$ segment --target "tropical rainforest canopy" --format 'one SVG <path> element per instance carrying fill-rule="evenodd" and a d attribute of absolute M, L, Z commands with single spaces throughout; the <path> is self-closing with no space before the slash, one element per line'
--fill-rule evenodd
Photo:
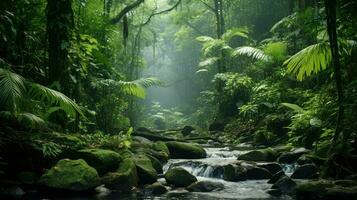
<path fill-rule="evenodd" d="M 139 199 L 143 198 L 186 199 L 357 199 L 357 3 L 353 0 L 0 0 L 0 198 L 56 198 L 65 195 L 86 196 L 90 199 Z"/>

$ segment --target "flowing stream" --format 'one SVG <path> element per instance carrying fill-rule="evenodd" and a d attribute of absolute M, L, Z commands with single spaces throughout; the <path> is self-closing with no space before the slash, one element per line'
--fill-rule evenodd
<path fill-rule="evenodd" d="M 236 182 L 231 182 L 223 180 L 223 171 L 221 166 L 236 162 L 238 156 L 249 151 L 251 149 L 244 147 L 232 149 L 228 147 L 205 147 L 207 154 L 207 158 L 201 159 L 170 159 L 168 163 L 164 167 L 164 172 L 171 168 L 180 167 L 184 168 L 192 174 L 196 176 L 198 180 L 205 180 L 222 183 L 225 187 L 222 191 L 202 192 L 189 192 L 184 189 L 175 189 L 161 196 L 154 196 L 140 193 L 124 194 L 117 192 L 104 193 L 97 196 L 93 199 L 108 200 L 124 199 L 128 200 L 141 199 L 148 199 L 159 200 L 163 199 L 182 200 L 192 200 L 196 199 L 205 200 L 228 199 L 251 200 L 293 200 L 293 198 L 289 196 L 274 197 L 268 194 L 266 191 L 271 188 L 271 184 L 266 183 L 269 180 L 251 180 Z M 291 174 L 296 166 L 293 165 L 281 165 L 287 175 Z M 73 198 L 73 200 L 91 200 L 94 198 L 85 198 Z M 165 182 L 164 178 L 160 178 L 158 182 Z"/>
<path fill-rule="evenodd" d="M 179 199 L 221 199 L 233 199 L 256 200 L 260 199 L 271 200 L 281 200 L 292 199 L 290 196 L 274 197 L 265 192 L 272 186 L 266 182 L 269 180 L 251 180 L 236 182 L 231 182 L 223 180 L 223 171 L 221 166 L 236 162 L 238 156 L 249 151 L 245 148 L 241 148 L 240 150 L 233 150 L 227 147 L 206 147 L 205 149 L 207 153 L 207 158 L 203 159 L 171 159 L 164 167 L 164 172 L 175 167 L 182 167 L 197 177 L 198 180 L 208 180 L 214 182 L 221 182 L 226 188 L 220 191 L 206 192 L 182 192 L 182 190 L 172 191 L 160 198 Z M 282 169 L 289 175 L 296 166 L 291 165 L 284 165 Z"/>

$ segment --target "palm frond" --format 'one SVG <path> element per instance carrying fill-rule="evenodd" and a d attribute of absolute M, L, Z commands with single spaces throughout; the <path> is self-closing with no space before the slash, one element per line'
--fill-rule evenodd
<path fill-rule="evenodd" d="M 157 78 L 153 77 L 148 77 L 150 78 L 144 78 L 132 81 L 117 81 L 110 79 L 101 80 L 98 82 L 100 86 L 101 85 L 110 86 L 118 89 L 123 93 L 127 95 L 131 95 L 140 98 L 144 99 L 146 97 L 146 93 L 145 88 L 147 88 L 153 86 L 161 86 L 163 85 L 162 81 Z"/>
<path fill-rule="evenodd" d="M 327 42 L 311 45 L 300 51 L 284 62 L 284 65 L 287 65 L 287 72 L 296 75 L 297 79 L 301 81 L 306 77 L 311 76 L 314 72 L 315 74 L 321 71 L 326 69 L 327 65 L 331 62 L 331 53 L 330 48 Z"/>
<path fill-rule="evenodd" d="M 47 125 L 45 121 L 41 118 L 31 113 L 19 113 L 17 116 L 17 120 L 22 124 L 27 124 L 25 125 L 32 127 L 30 128 L 35 128 L 46 127 Z"/>
<path fill-rule="evenodd" d="M 25 79 L 21 76 L 6 69 L 0 68 L 0 104 L 11 109 L 8 109 L 15 113 L 16 108 L 16 104 L 18 100 L 22 97 L 25 90 Z"/>
<path fill-rule="evenodd" d="M 250 57 L 254 59 L 265 61 L 265 62 L 269 60 L 270 58 L 269 56 L 264 53 L 264 51 L 253 47 L 247 46 L 242 46 L 244 47 L 239 47 L 234 50 L 232 54 L 233 57 L 237 56 L 242 55 Z"/>
<path fill-rule="evenodd" d="M 34 99 L 40 100 L 40 101 L 49 103 L 50 104 L 55 104 L 61 107 L 65 112 L 73 117 L 75 117 L 77 112 L 78 113 L 85 118 L 85 117 L 79 105 L 78 105 L 72 100 L 68 97 L 62 93 L 39 84 L 34 83 L 30 83 L 29 86 L 30 87 L 29 92 L 29 96 Z"/>
<path fill-rule="evenodd" d="M 219 57 L 212 57 L 208 58 L 204 60 L 199 63 L 199 67 L 204 67 L 208 66 L 213 65 L 219 60 Z"/>
<path fill-rule="evenodd" d="M 280 104 L 292 110 L 297 113 L 303 113 L 304 111 L 304 109 L 299 106 L 295 104 L 287 103 L 282 103 Z"/>
<path fill-rule="evenodd" d="M 244 27 L 243 28 L 241 27 L 237 27 L 239 28 L 235 28 L 227 30 L 222 36 L 222 37 L 224 41 L 229 42 L 232 38 L 236 37 L 240 37 L 244 39 L 249 39 L 248 33 L 249 33 L 248 29 Z"/>

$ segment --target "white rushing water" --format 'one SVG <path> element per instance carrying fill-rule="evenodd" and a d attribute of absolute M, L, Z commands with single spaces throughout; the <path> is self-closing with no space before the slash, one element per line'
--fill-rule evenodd
<path fill-rule="evenodd" d="M 225 187 L 223 190 L 204 193 L 198 192 L 182 193 L 181 190 L 169 192 L 165 197 L 172 199 L 245 199 L 254 200 L 263 199 L 270 200 L 293 199 L 289 196 L 273 197 L 266 192 L 267 190 L 271 188 L 271 184 L 267 184 L 267 180 L 251 180 L 236 182 L 231 182 L 223 180 L 223 169 L 221 166 L 237 162 L 237 157 L 242 154 L 248 152 L 247 150 L 231 150 L 227 147 L 223 148 L 217 148 L 207 147 L 205 149 L 207 153 L 207 158 L 201 159 L 171 159 L 164 167 L 164 173 L 169 169 L 177 167 L 182 167 L 192 174 L 196 176 L 198 180 L 205 180 L 222 183 Z M 283 167 L 284 171 L 288 173 L 292 171 L 295 166 L 291 165 L 286 165 L 281 167 Z"/>

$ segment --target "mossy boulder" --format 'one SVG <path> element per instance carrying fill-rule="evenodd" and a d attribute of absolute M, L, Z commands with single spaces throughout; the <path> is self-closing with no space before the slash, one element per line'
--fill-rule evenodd
<path fill-rule="evenodd" d="M 94 168 L 90 166 L 82 159 L 74 160 L 66 159 L 62 159 L 54 166 L 42 175 L 39 181 L 40 184 L 46 186 L 50 188 L 63 190 L 78 191 L 83 191 L 90 190 L 94 188 L 100 184 L 99 177 L 97 172 Z"/>
<path fill-rule="evenodd" d="M 132 187 L 136 187 L 138 184 L 138 178 L 136 166 L 133 160 L 129 158 L 126 158 L 121 162 L 119 167 L 116 172 L 110 172 L 106 174 L 106 175 L 102 177 L 102 182 L 106 187 L 110 189 L 117 190 L 126 191 L 131 190 Z"/>
<path fill-rule="evenodd" d="M 151 161 L 152 165 L 156 171 L 158 173 L 162 174 L 163 172 L 163 166 L 161 162 L 156 158 L 150 155 L 146 155 Z"/>
<path fill-rule="evenodd" d="M 355 185 L 341 186 L 332 181 L 323 180 L 319 180 L 317 181 L 311 181 L 299 183 L 296 188 L 296 199 L 299 200 L 313 199 L 322 200 L 356 200 L 357 198 L 357 186 Z"/>
<path fill-rule="evenodd" d="M 193 175 L 189 173 L 189 172 L 182 168 L 178 167 L 179 168 L 175 168 L 168 170 L 164 176 L 167 183 L 171 184 L 177 187 L 186 187 L 197 181 L 197 178 Z"/>
<path fill-rule="evenodd" d="M 71 159 L 83 159 L 91 166 L 96 169 L 99 175 L 102 175 L 106 173 L 111 171 L 115 171 L 118 167 L 120 162 L 121 162 L 121 156 L 117 153 L 113 151 L 109 150 L 101 149 L 85 149 L 77 151 L 70 156 Z"/>
<path fill-rule="evenodd" d="M 160 152 L 165 152 L 169 157 L 170 153 L 170 152 L 168 148 L 165 143 L 161 141 L 158 141 L 153 144 L 153 149 Z"/>
<path fill-rule="evenodd" d="M 256 162 L 260 161 L 267 162 L 275 161 L 277 153 L 276 151 L 271 148 L 265 148 L 267 149 L 254 150 L 241 155 L 238 158 L 238 160 L 252 161 L 256 161 Z"/>
<path fill-rule="evenodd" d="M 157 172 L 153 166 L 152 162 L 151 161 L 146 155 L 142 154 L 138 154 L 133 157 L 135 165 L 136 165 L 138 175 L 140 184 L 150 184 L 156 182 L 157 178 Z"/>
<path fill-rule="evenodd" d="M 200 145 L 191 143 L 177 142 L 171 141 L 173 142 L 167 142 L 165 143 L 169 150 L 171 158 L 176 159 L 194 159 L 205 158 L 207 154 L 206 153 L 206 152 Z"/>
<path fill-rule="evenodd" d="M 272 189 L 276 189 L 280 191 L 281 194 L 290 194 L 294 192 L 296 185 L 296 184 L 290 177 L 286 176 L 283 176 L 275 182 L 272 187 Z"/>

